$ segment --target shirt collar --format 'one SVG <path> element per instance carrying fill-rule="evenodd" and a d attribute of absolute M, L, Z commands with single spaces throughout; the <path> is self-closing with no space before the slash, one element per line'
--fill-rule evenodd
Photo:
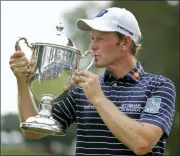
<path fill-rule="evenodd" d="M 141 78 L 144 74 L 144 70 L 139 61 L 137 61 L 137 64 L 135 68 L 130 71 L 129 72 L 129 73 L 125 75 L 121 78 L 118 79 L 116 78 L 115 77 L 107 68 L 105 71 L 103 77 L 104 82 L 120 81 L 123 82 L 135 83 L 139 83 L 139 82 Z"/>

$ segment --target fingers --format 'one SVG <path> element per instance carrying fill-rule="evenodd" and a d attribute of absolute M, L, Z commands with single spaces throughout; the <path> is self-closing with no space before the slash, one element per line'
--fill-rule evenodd
<path fill-rule="evenodd" d="M 20 68 L 14 68 L 13 71 L 15 75 L 24 74 L 30 73 L 29 72 L 30 70 L 26 67 L 22 67 Z"/>
<path fill-rule="evenodd" d="M 27 65 L 29 61 L 28 60 L 25 56 L 25 54 L 24 53 L 20 51 L 16 51 L 13 55 L 11 55 L 9 63 L 11 67 L 17 67 L 17 65 L 15 64 L 20 63 L 20 65 L 18 66 L 22 67 L 22 65 Z"/>
<path fill-rule="evenodd" d="M 22 63 L 23 62 L 27 65 L 29 63 L 28 59 L 24 56 L 20 56 L 22 57 L 12 58 L 10 59 L 9 63 L 10 65 L 18 63 Z"/>
<path fill-rule="evenodd" d="M 76 80 L 76 76 L 77 78 L 78 74 L 77 68 L 72 75 L 71 82 L 75 82 Z"/>
<path fill-rule="evenodd" d="M 82 87 L 87 84 L 91 84 L 96 81 L 100 79 L 99 78 L 98 75 L 91 73 L 93 72 L 88 71 L 84 71 L 78 72 L 76 69 L 72 75 L 71 83 L 74 85 L 78 85 L 78 86 Z"/>
<path fill-rule="evenodd" d="M 76 81 L 79 82 L 87 82 L 88 80 L 88 78 L 80 74 L 80 75 L 76 77 Z"/>
<path fill-rule="evenodd" d="M 27 63 L 28 63 L 26 59 L 24 58 L 19 59 L 15 60 L 17 59 L 11 59 L 10 62 L 10 67 L 13 72 L 15 71 L 19 71 L 24 70 L 22 69 L 26 70 L 23 72 L 28 72 Z M 20 69 L 21 69 L 21 70 L 17 70 Z"/>
<path fill-rule="evenodd" d="M 79 73 L 76 69 L 72 75 L 71 82 L 74 84 L 79 83 L 77 81 L 77 77 L 79 77 Z"/>
<path fill-rule="evenodd" d="M 20 61 L 22 62 L 14 62 L 10 64 L 11 69 L 17 68 L 26 67 L 26 64 L 28 64 L 24 61 Z"/>
<path fill-rule="evenodd" d="M 89 86 L 87 84 L 89 83 L 83 82 L 78 82 L 77 86 L 82 87 L 80 88 L 84 88 L 85 86 Z"/>
<path fill-rule="evenodd" d="M 29 62 L 28 66 L 34 66 L 37 62 L 37 60 L 35 56 L 32 56 Z"/>
<path fill-rule="evenodd" d="M 21 51 L 17 51 L 12 54 L 14 55 L 11 55 L 10 59 L 14 58 L 18 58 L 26 55 Z"/>
<path fill-rule="evenodd" d="M 21 51 L 16 51 L 10 58 L 9 64 L 11 69 L 17 78 L 19 78 L 26 75 L 30 72 L 30 69 L 28 67 L 29 61 L 25 56 L 25 54 Z"/>
<path fill-rule="evenodd" d="M 87 70 L 85 71 L 86 70 L 82 71 L 79 73 L 83 76 L 88 78 L 89 77 L 94 77 L 92 76 L 96 75 L 91 72 Z"/>
<path fill-rule="evenodd" d="M 88 81 L 88 78 L 82 75 L 82 73 L 77 71 L 77 70 L 73 73 L 71 82 L 75 85 L 79 84 L 79 82 L 84 82 Z"/>
<path fill-rule="evenodd" d="M 34 65 L 31 67 L 27 69 L 29 69 L 29 73 L 34 75 L 35 74 L 36 66 Z"/>
<path fill-rule="evenodd" d="M 29 80 L 34 76 L 36 69 L 37 61 L 35 57 L 33 55 L 30 61 L 27 66 L 27 67 L 29 70 L 28 80 Z"/>
<path fill-rule="evenodd" d="M 31 69 L 28 68 L 29 71 L 27 77 L 28 75 L 27 79 L 28 77 L 28 82 L 30 82 L 31 78 L 34 76 L 35 72 L 35 68 L 31 68 Z"/>

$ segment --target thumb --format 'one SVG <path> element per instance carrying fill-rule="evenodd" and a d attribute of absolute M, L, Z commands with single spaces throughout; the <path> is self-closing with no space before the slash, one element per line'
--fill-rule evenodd
<path fill-rule="evenodd" d="M 72 88 L 73 84 L 74 83 L 70 83 L 66 85 L 63 89 L 63 91 L 66 91 Z"/>
<path fill-rule="evenodd" d="M 34 75 L 35 73 L 35 68 L 31 68 L 28 73 L 28 82 L 30 82 L 30 81 Z"/>

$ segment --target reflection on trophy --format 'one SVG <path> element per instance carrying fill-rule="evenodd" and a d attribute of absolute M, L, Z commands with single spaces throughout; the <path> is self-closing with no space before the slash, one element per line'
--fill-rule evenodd
<path fill-rule="evenodd" d="M 80 59 L 90 54 L 92 58 L 90 63 L 85 70 L 87 70 L 93 65 L 94 61 L 94 54 L 90 51 L 86 51 L 82 56 L 79 50 L 77 50 L 72 40 L 64 36 L 64 39 L 62 32 L 63 28 L 60 24 L 60 26 L 56 26 L 57 32 L 57 37 L 60 39 L 55 43 L 38 42 L 29 44 L 26 38 L 21 38 L 16 41 L 15 48 L 16 50 L 20 50 L 21 48 L 19 44 L 20 40 L 24 40 L 27 46 L 32 50 L 32 54 L 37 60 L 34 76 L 31 78 L 29 86 L 31 92 L 36 100 L 39 104 L 39 113 L 37 116 L 28 118 L 25 122 L 21 123 L 20 126 L 23 129 L 39 133 L 42 133 L 52 135 L 65 135 L 64 129 L 63 131 L 62 127 L 63 126 L 52 117 L 52 108 L 53 102 L 59 95 L 63 93 L 65 87 L 70 83 L 72 74 L 75 70 L 79 68 Z"/>

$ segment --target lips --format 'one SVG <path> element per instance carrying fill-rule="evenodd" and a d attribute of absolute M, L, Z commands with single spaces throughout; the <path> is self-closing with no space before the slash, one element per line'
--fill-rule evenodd
<path fill-rule="evenodd" d="M 98 59 L 98 55 L 95 55 L 95 61 L 99 60 Z"/>
<path fill-rule="evenodd" d="M 100 56 L 96 53 L 98 52 L 93 51 L 95 52 L 93 52 L 95 57 L 95 61 L 97 61 L 98 60 L 98 56 Z"/>

